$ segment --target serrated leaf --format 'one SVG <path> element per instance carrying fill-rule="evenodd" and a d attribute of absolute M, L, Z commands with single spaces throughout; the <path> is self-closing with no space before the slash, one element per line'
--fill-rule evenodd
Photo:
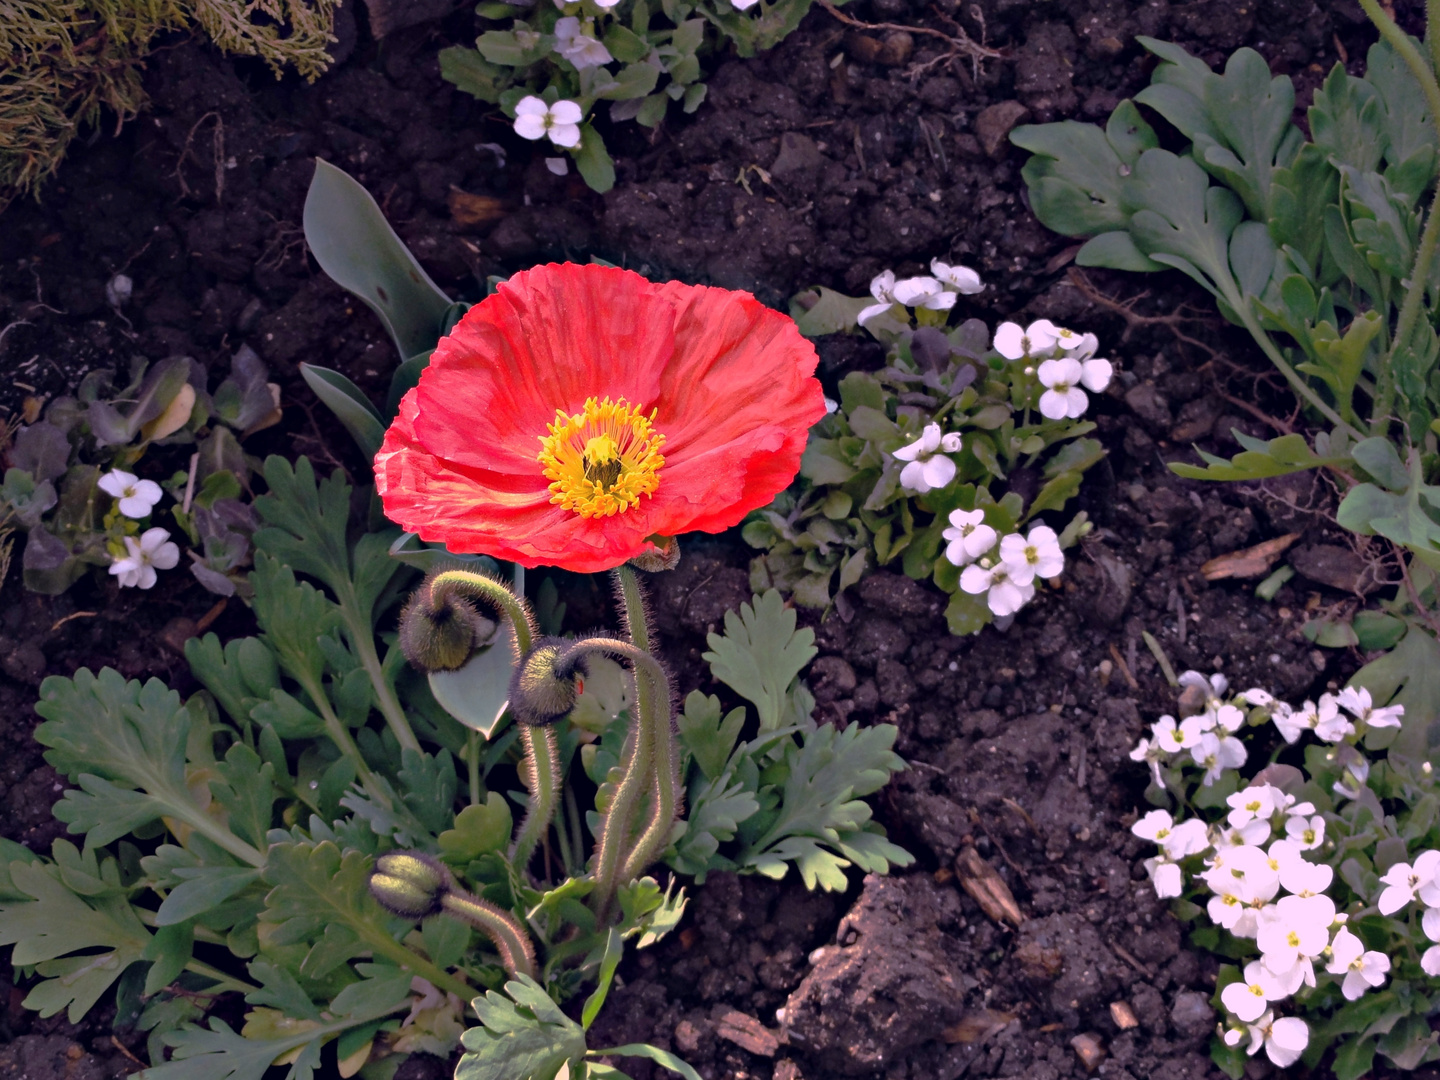
<path fill-rule="evenodd" d="M 719 698 L 713 695 L 707 696 L 697 690 L 687 695 L 682 712 L 677 717 L 677 728 L 681 743 L 690 753 L 705 776 L 713 780 L 720 775 L 729 759 L 744 722 L 745 714 L 743 707 L 733 709 L 722 718 Z"/>
<path fill-rule="evenodd" d="M 222 646 L 217 635 L 212 632 L 201 638 L 191 638 L 185 642 L 185 656 L 192 673 L 236 722 L 243 725 L 249 721 L 251 709 L 280 686 L 280 675 L 275 656 L 259 638 L 251 637 L 230 640 Z"/>
<path fill-rule="evenodd" d="M 742 604 L 739 612 L 726 612 L 724 635 L 712 633 L 706 638 L 711 650 L 702 656 L 711 666 L 713 674 L 757 706 L 762 731 L 772 730 L 780 726 L 789 685 L 816 654 L 813 631 L 807 628 L 796 630 L 796 612 L 786 608 L 778 590 L 770 589 L 763 596 L 753 597 L 753 604 Z"/>
<path fill-rule="evenodd" d="M 286 1016 L 303 1020 L 321 1020 L 321 1012 L 291 973 L 282 966 L 268 959 L 262 958 L 249 964 L 247 968 L 252 980 L 262 985 L 260 989 L 246 994 L 245 1001 L 252 1005 L 273 1007 Z"/>
<path fill-rule="evenodd" d="M 462 1056 L 455 1072 L 455 1080 L 552 1080 L 564 1065 L 576 1065 L 586 1052 L 585 1029 L 561 1012 L 538 983 L 526 976 L 520 975 L 505 984 L 506 996 L 492 989 L 472 1002 L 481 1025 L 467 1030 L 461 1040 L 467 1052 Z"/>
<path fill-rule="evenodd" d="M 666 862 L 680 873 L 694 876 L 702 883 L 707 872 L 731 868 L 730 860 L 716 860 L 720 844 L 733 840 L 741 823 L 747 821 L 761 809 L 754 791 L 735 777 L 733 770 L 727 770 L 715 778 L 692 784 L 688 797 L 689 809 L 682 833 L 675 841 L 666 857 Z"/>
<path fill-rule="evenodd" d="M 50 978 L 33 989 L 24 1004 L 48 1016 L 67 1008 L 70 1021 L 77 1023 L 127 966 L 141 958 L 152 937 L 122 896 L 98 897 L 87 902 L 61 883 L 55 870 L 40 863 L 16 862 L 8 867 L 12 887 L 29 900 L 0 904 L 0 945 L 15 945 L 10 962 L 19 965 L 40 964 L 39 973 Z M 102 954 L 67 957 L 76 950 L 104 948 Z"/>
<path fill-rule="evenodd" d="M 438 841 L 441 856 L 457 864 L 467 864 L 483 854 L 503 850 L 510 841 L 513 828 L 513 818 L 509 805 L 499 792 L 488 792 L 485 803 L 465 807 L 455 817 L 453 827 L 439 834 Z"/>
<path fill-rule="evenodd" d="M 50 748 L 45 755 L 54 767 L 79 784 L 80 791 L 70 790 L 54 809 L 55 816 L 69 824 L 71 833 L 86 832 L 89 845 L 96 846 L 118 839 L 139 826 L 163 817 L 177 819 L 252 866 L 264 864 L 264 856 L 211 817 L 188 788 L 185 766 L 185 750 L 192 720 L 178 695 L 156 680 L 127 682 L 113 669 L 104 669 L 98 677 L 83 667 L 72 679 L 49 677 L 41 684 L 41 700 L 34 708 L 47 720 L 36 729 L 35 739 Z"/>
<path fill-rule="evenodd" d="M 783 861 L 795 859 L 808 887 L 845 888 L 843 866 L 849 864 L 834 853 L 841 842 L 865 830 L 872 816 L 869 806 L 861 800 L 887 783 L 892 774 L 907 766 L 891 749 L 899 730 L 893 725 L 877 725 L 863 730 L 854 722 L 842 732 L 827 724 L 805 734 L 801 742 L 786 741 L 782 760 L 787 773 L 777 814 L 764 833 L 744 845 L 735 862 L 774 877 L 783 876 Z M 878 854 L 878 850 L 861 842 L 867 855 Z"/>

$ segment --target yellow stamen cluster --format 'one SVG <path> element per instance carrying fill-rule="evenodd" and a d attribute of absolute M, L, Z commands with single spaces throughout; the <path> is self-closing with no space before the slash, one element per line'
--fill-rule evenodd
<path fill-rule="evenodd" d="M 555 421 L 547 426 L 549 435 L 540 437 L 542 445 L 538 458 L 552 494 L 551 501 L 586 518 L 616 515 L 637 506 L 642 496 L 652 494 L 659 487 L 658 473 L 665 461 L 659 450 L 666 437 L 652 429 L 656 409 L 647 417 L 621 398 L 613 402 L 609 397 L 587 399 L 581 412 L 569 416 L 557 409 Z"/>

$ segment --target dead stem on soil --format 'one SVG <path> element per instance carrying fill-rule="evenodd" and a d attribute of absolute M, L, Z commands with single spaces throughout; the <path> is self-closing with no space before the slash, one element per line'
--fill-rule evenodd
<path fill-rule="evenodd" d="M 1139 685 L 1115 643 L 1110 643 L 1109 650 L 1114 661 L 1130 689 L 1139 690 Z"/>
<path fill-rule="evenodd" d="M 81 618 L 97 616 L 98 612 L 92 611 L 76 611 L 53 622 L 50 630 L 51 634 L 70 621 Z M 0 569 L 0 581 L 3 581 L 4 573 L 3 569 Z"/>
<path fill-rule="evenodd" d="M 201 116 L 192 126 L 188 133 L 172 174 L 179 184 L 183 198 L 189 198 L 192 193 L 184 177 L 184 169 L 191 156 L 192 145 L 200 127 L 208 121 L 213 119 L 212 146 L 216 206 L 220 205 L 223 200 L 225 160 L 224 123 L 219 111 L 210 111 Z"/>
<path fill-rule="evenodd" d="M 891 23 L 866 23 L 843 13 L 829 0 L 819 0 L 820 5 L 832 16 L 842 23 L 856 29 L 875 31 L 895 31 L 938 38 L 949 46 L 947 53 L 933 61 L 928 61 L 927 65 L 961 56 L 968 57 L 977 76 L 980 61 L 986 59 L 1002 59 L 1002 54 L 998 51 L 973 41 L 959 24 L 947 19 L 956 28 L 953 35 L 929 27 Z"/>
<path fill-rule="evenodd" d="M 1137 304 L 1151 295 L 1148 289 L 1122 301 L 1099 290 L 1081 269 L 1072 266 L 1067 273 L 1068 281 L 1088 299 L 1124 319 L 1126 327 L 1120 338 L 1121 343 L 1127 342 L 1135 328 L 1152 326 L 1165 326 L 1179 341 L 1193 346 L 1213 358 L 1218 354 L 1209 345 L 1182 332 L 1179 327 L 1186 323 L 1210 323 L 1217 320 L 1188 304 L 1182 304 L 1172 313 L 1161 316 L 1143 315 L 1134 310 Z"/>

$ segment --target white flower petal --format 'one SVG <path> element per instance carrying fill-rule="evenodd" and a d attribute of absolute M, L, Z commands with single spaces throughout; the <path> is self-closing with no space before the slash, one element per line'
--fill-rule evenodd
<path fill-rule="evenodd" d="M 581 130 L 576 124 L 559 124 L 550 128 L 548 135 L 554 145 L 564 148 L 574 148 L 580 145 L 581 139 Z"/>

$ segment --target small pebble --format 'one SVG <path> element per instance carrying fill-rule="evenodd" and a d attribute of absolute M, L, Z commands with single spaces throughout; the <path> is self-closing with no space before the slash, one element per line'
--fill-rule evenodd
<path fill-rule="evenodd" d="M 1098 1066 L 1105 1055 L 1105 1049 L 1099 1037 L 1093 1034 L 1086 1033 L 1071 1038 L 1071 1043 L 1087 1072 L 1093 1072 Z"/>

